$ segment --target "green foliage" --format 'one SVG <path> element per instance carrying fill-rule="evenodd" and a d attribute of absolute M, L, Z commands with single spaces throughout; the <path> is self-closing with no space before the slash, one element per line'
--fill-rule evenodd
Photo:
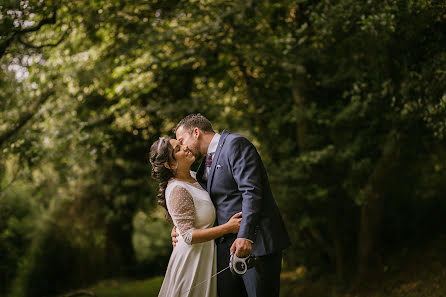
<path fill-rule="evenodd" d="M 30 203 L 28 198 L 31 191 L 24 185 L 12 194 L 10 188 L 8 192 L 7 189 L 3 190 L 0 196 L 0 263 L 0 295 L 6 294 L 5 293 L 18 270 L 18 264 L 20 260 L 26 253 L 26 248 L 30 242 L 29 235 L 33 230 L 32 223 L 29 219 L 34 215 L 34 207 L 39 206 L 34 203 Z M 2 182 L 2 189 L 4 184 Z M 7 162 L 10 164 L 13 162 Z"/>
<path fill-rule="evenodd" d="M 171 240 L 170 233 L 172 229 L 172 224 L 167 222 L 165 218 L 165 210 L 160 208 L 152 215 L 148 215 L 143 212 L 138 212 L 134 218 L 134 231 L 132 240 L 140 272 L 139 273 L 146 275 L 158 275 L 164 273 L 171 253 Z"/>
<path fill-rule="evenodd" d="M 40 296 L 49 294 L 53 295 L 69 289 L 88 285 L 102 277 L 104 273 L 105 261 L 103 252 L 104 246 L 104 238 L 99 232 L 87 229 L 71 219 L 67 219 L 65 214 L 51 214 L 46 217 L 40 218 L 42 226 L 43 230 L 36 232 L 31 245 L 26 254 L 21 258 L 17 275 L 12 285 L 10 296 Z"/>
<path fill-rule="evenodd" d="M 51 286 L 37 288 L 31 282 L 45 274 L 51 276 L 46 281 L 57 281 L 64 264 L 75 265 L 72 274 L 63 274 L 66 287 L 89 283 L 100 277 L 127 275 L 153 265 L 160 272 L 169 253 L 169 225 L 160 218 L 155 205 L 157 186 L 149 177 L 148 148 L 160 135 L 169 135 L 176 122 L 188 113 L 200 112 L 210 118 L 218 132 L 226 129 L 244 134 L 255 143 L 267 167 L 274 192 L 294 244 L 286 253 L 285 267 L 305 265 L 315 272 L 341 270 L 342 266 L 355 267 L 362 212 L 369 204 L 371 193 L 383 199 L 382 222 L 393 231 L 379 231 L 375 241 L 396 245 L 404 239 L 389 240 L 390 233 L 421 234 L 430 209 L 438 209 L 429 224 L 434 227 L 445 208 L 440 198 L 444 190 L 444 140 L 446 131 L 445 70 L 445 1 L 440 1 L 312 1 L 108 1 L 75 0 L 58 2 L 27 1 L 1 4 L 0 73 L 0 192 L 2 272 L 1 288 L 9 287 L 13 277 L 16 296 L 48 294 Z M 76 276 L 90 261 L 96 264 L 82 277 Z M 48 265 L 53 257 L 60 264 Z"/>

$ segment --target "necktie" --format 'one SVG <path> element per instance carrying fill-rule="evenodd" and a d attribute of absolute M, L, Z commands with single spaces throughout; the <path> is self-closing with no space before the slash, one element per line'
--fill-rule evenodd
<path fill-rule="evenodd" d="M 211 167 L 212 163 L 212 159 L 213 153 L 208 153 L 206 156 L 206 158 L 205 163 L 206 167 Z"/>

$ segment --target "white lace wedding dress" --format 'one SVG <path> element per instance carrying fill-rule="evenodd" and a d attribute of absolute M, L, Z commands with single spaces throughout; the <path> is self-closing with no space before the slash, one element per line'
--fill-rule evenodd
<path fill-rule="evenodd" d="M 215 219 L 215 209 L 211 200 L 207 192 L 202 188 L 198 182 L 194 183 L 189 183 L 175 180 L 171 180 L 168 184 L 165 195 L 168 209 L 179 234 L 178 239 L 179 240 L 171 255 L 163 283 L 159 293 L 159 297 L 217 297 L 217 287 L 216 278 L 209 279 L 212 275 L 216 273 L 216 248 L 213 240 L 207 242 L 191 245 L 192 233 L 194 229 L 201 229 L 213 227 Z"/>

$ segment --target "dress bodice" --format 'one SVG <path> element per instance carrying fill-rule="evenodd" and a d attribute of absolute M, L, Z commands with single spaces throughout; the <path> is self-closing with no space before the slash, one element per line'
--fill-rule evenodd
<path fill-rule="evenodd" d="M 217 282 L 216 277 L 209 279 L 210 276 L 216 274 L 217 261 L 216 260 L 216 246 L 213 240 L 208 241 L 192 245 L 192 234 L 195 229 L 202 229 L 214 226 L 216 215 L 216 211 L 207 191 L 202 188 L 199 183 L 192 183 L 184 182 L 173 179 L 169 181 L 165 194 L 167 207 L 170 214 L 179 234 L 178 241 L 173 250 L 162 286 L 158 297 L 217 297 Z"/>
<path fill-rule="evenodd" d="M 214 206 L 206 190 L 203 189 L 198 182 L 192 183 L 172 179 L 168 184 L 166 191 L 166 202 L 169 213 L 182 238 L 183 238 L 186 243 L 191 244 L 192 236 L 193 229 L 202 229 L 212 227 L 214 224 L 216 215 Z"/>

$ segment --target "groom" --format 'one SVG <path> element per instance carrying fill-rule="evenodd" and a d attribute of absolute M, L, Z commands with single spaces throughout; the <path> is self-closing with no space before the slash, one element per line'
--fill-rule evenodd
<path fill-rule="evenodd" d="M 218 291 L 218 296 L 223 297 L 275 297 L 279 297 L 282 250 L 289 246 L 290 241 L 279 211 L 271 191 L 266 171 L 259 155 L 252 143 L 242 136 L 223 131 L 221 135 L 213 131 L 210 121 L 200 114 L 190 114 L 180 121 L 174 130 L 177 140 L 188 147 L 198 160 L 201 156 L 205 155 L 196 175 L 198 182 L 208 191 L 216 209 L 217 225 L 226 223 L 233 214 L 242 211 L 242 220 L 238 234 L 229 234 L 216 240 L 217 248 L 217 272 L 228 266 L 230 255 L 235 252 L 238 256 L 243 257 L 252 254 L 258 258 L 256 267 L 247 271 L 242 277 L 234 277 L 228 270 L 218 275 L 217 283 Z M 174 245 L 177 234 L 173 230 L 172 234 Z"/>

